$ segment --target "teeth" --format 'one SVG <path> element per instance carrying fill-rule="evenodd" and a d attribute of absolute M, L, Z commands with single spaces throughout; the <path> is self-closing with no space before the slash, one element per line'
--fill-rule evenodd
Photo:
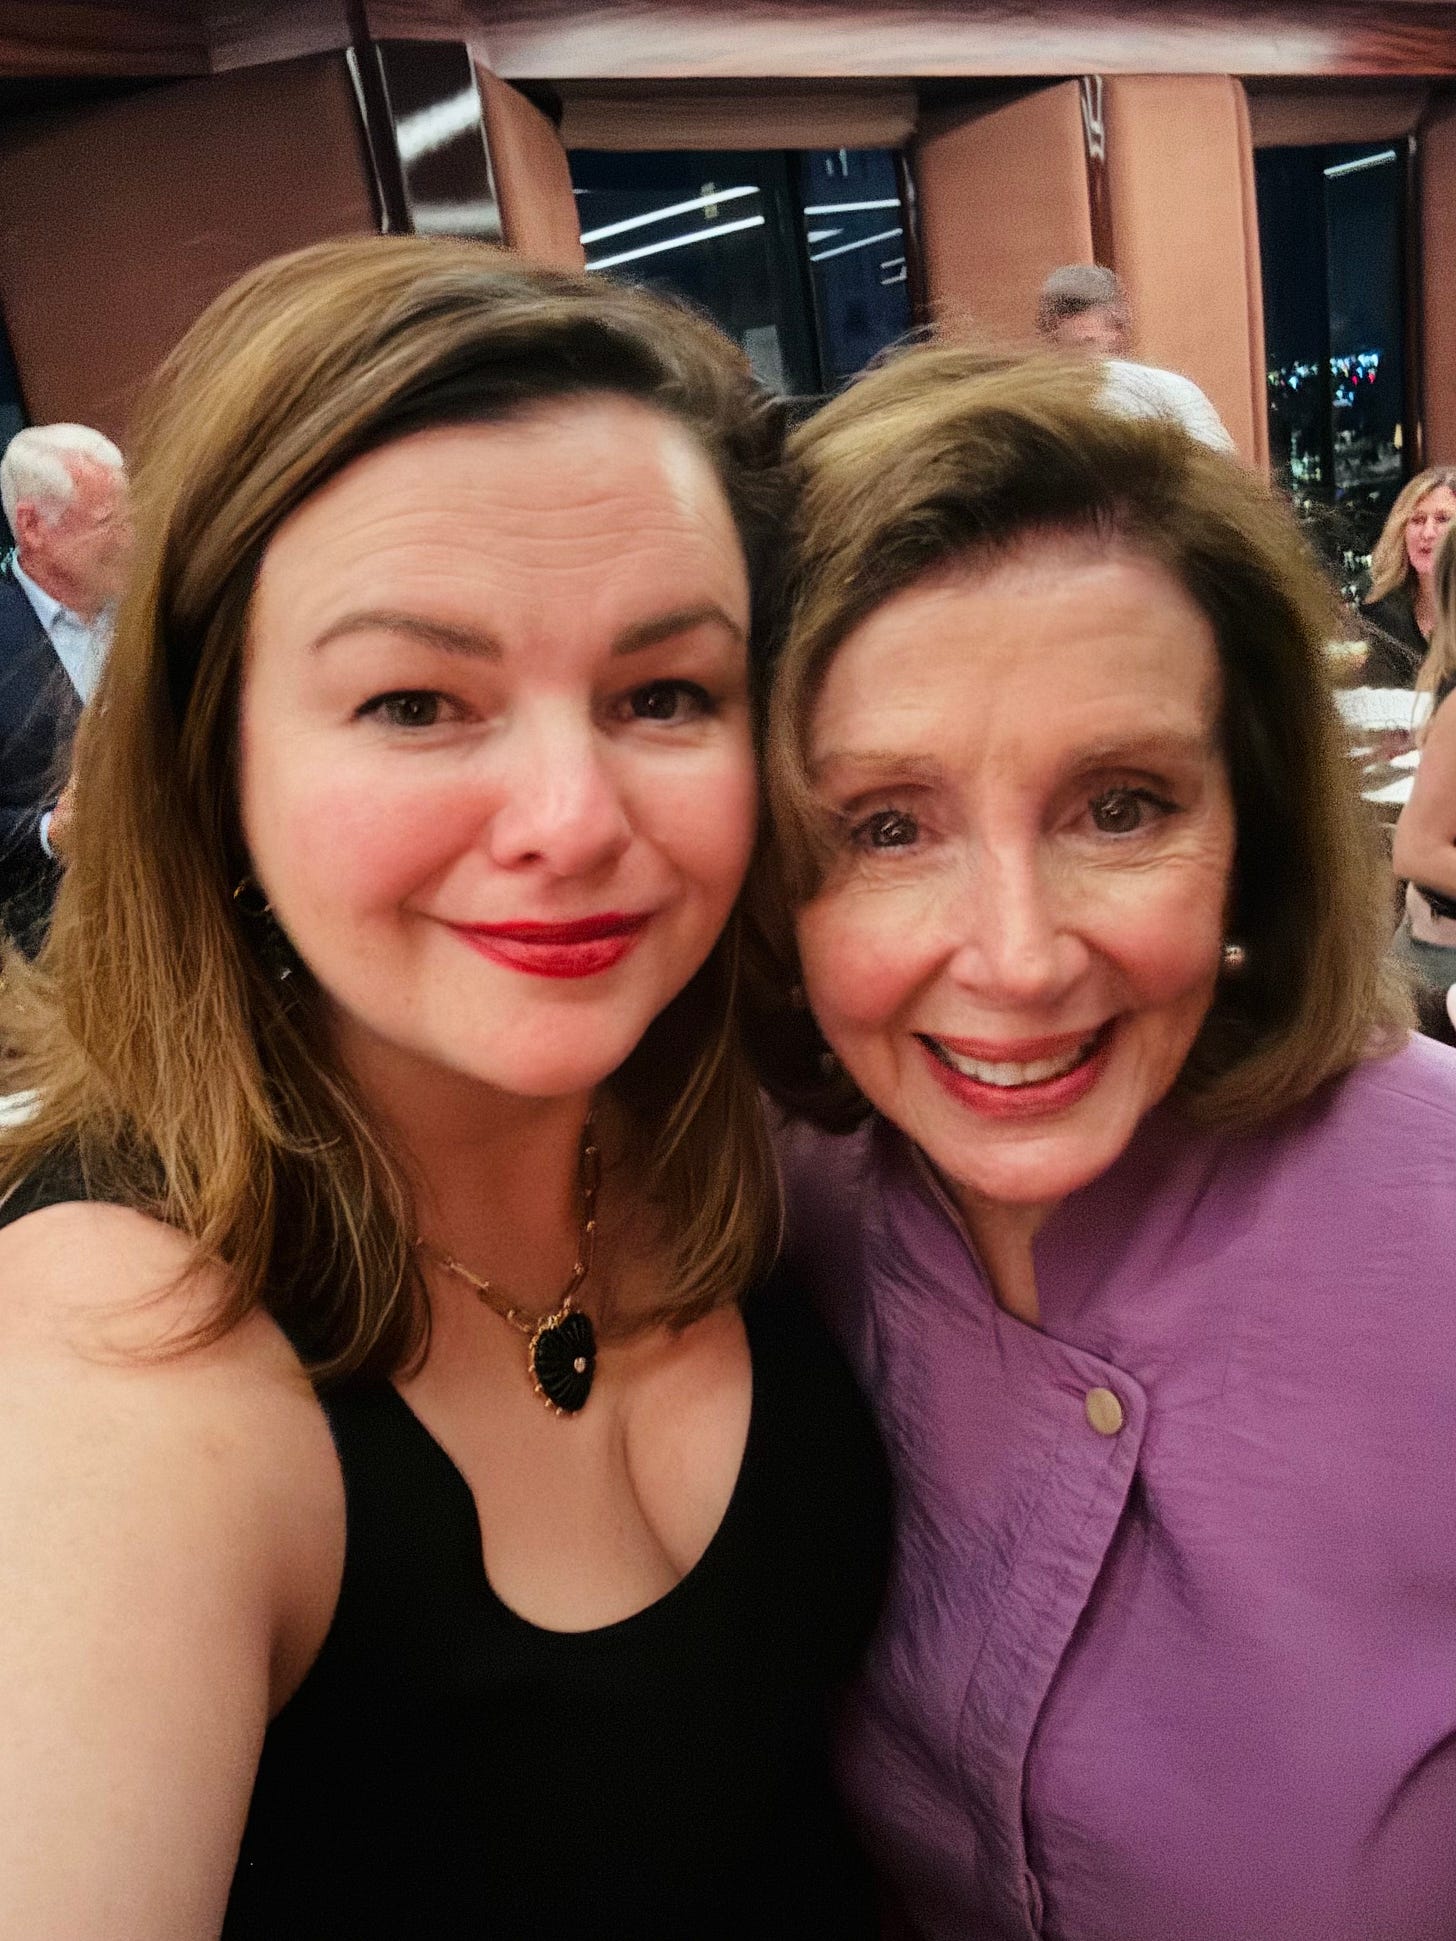
<path fill-rule="evenodd" d="M 1060 1057 L 1024 1062 L 978 1060 L 952 1051 L 937 1041 L 932 1041 L 933 1047 L 944 1062 L 960 1073 L 977 1081 L 1000 1088 L 1011 1088 L 1045 1082 L 1066 1074 L 1083 1062 L 1095 1041 L 1095 1035 Z"/>

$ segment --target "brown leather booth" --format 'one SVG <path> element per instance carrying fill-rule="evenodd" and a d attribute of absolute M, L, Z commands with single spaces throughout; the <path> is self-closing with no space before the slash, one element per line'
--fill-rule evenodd
<path fill-rule="evenodd" d="M 1062 263 L 1100 261 L 1117 270 L 1128 286 L 1137 332 L 1137 355 L 1190 376 L 1206 391 L 1248 461 L 1267 464 L 1262 303 L 1248 108 L 1240 82 L 1224 76 L 1117 76 L 1060 83 L 925 127 L 915 155 L 927 291 L 933 312 L 946 330 L 1017 342 L 1033 333 L 1037 290 L 1050 270 Z"/>
<path fill-rule="evenodd" d="M 1094 260 L 1080 83 L 1065 81 L 977 111 L 925 120 L 914 153 L 924 274 L 930 311 L 946 333 L 1017 344 L 1034 336 L 1037 292 L 1049 271 L 1061 264 Z"/>
<path fill-rule="evenodd" d="M 270 256 L 326 237 L 375 231 L 377 220 L 352 85 L 341 53 L 157 86 L 124 98 L 14 125 L 0 137 L 0 299 L 31 421 L 71 420 L 89 423 L 124 441 L 130 411 L 141 383 L 210 300 L 245 269 Z"/>
<path fill-rule="evenodd" d="M 1138 336 L 1138 353 L 1145 361 L 1183 372 L 1206 391 L 1245 458 L 1263 467 L 1269 461 L 1261 275 L 1249 112 L 1242 83 L 1228 76 L 1110 76 L 1105 83 L 1106 163 L 1112 265 L 1127 284 Z"/>
<path fill-rule="evenodd" d="M 505 244 L 538 262 L 567 269 L 584 269 L 585 258 L 566 152 L 552 122 L 526 97 L 477 64 L 487 141 Z"/>
<path fill-rule="evenodd" d="M 145 88 L 125 97 L 16 121 L 0 137 L 0 302 L 31 421 L 67 419 L 92 424 L 125 443 L 128 421 L 141 385 L 211 299 L 246 269 L 276 254 L 335 236 L 378 233 L 377 179 L 345 54 L 325 53 Z M 504 242 L 539 261 L 580 269 L 583 259 L 566 156 L 552 123 L 523 95 L 477 65 L 485 148 Z"/>
<path fill-rule="evenodd" d="M 1456 463 L 1456 100 L 1444 95 L 1433 102 L 1416 134 L 1420 209 L 1420 277 L 1424 423 L 1424 452 L 1428 463 Z"/>

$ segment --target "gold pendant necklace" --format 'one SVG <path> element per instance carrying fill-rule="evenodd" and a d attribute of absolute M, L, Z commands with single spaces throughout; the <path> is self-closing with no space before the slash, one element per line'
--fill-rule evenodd
<path fill-rule="evenodd" d="M 499 1289 L 423 1238 L 416 1240 L 416 1250 L 470 1286 L 486 1307 L 528 1338 L 527 1370 L 536 1394 L 550 1411 L 559 1416 L 577 1414 L 586 1404 L 593 1384 L 597 1352 L 596 1334 L 590 1316 L 573 1304 L 592 1269 L 596 1229 L 595 1209 L 600 1176 L 599 1150 L 594 1140 L 592 1117 L 589 1113 L 582 1132 L 579 1160 L 581 1211 L 575 1264 L 554 1308 L 543 1314 L 532 1315 L 505 1301 Z"/>

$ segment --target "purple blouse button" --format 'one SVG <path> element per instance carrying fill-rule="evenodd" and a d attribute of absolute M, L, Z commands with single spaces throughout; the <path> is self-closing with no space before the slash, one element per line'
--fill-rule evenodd
<path fill-rule="evenodd" d="M 1099 1386 L 1088 1390 L 1085 1399 L 1085 1410 L 1088 1423 L 1099 1435 L 1109 1437 L 1117 1435 L 1124 1425 L 1124 1412 L 1121 1402 L 1112 1390 Z"/>

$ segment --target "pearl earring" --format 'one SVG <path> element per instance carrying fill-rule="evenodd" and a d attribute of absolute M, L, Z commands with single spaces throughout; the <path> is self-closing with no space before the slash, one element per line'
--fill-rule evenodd
<path fill-rule="evenodd" d="M 1223 972 L 1228 975 L 1237 975 L 1245 969 L 1247 962 L 1247 951 L 1242 943 L 1231 940 L 1224 943 L 1221 950 L 1221 963 Z"/>

